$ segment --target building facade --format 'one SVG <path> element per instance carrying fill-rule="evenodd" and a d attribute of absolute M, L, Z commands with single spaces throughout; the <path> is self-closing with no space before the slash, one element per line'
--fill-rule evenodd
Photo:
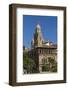
<path fill-rule="evenodd" d="M 54 71 L 54 68 L 57 63 L 57 44 L 55 44 L 48 40 L 49 41 L 44 40 L 41 30 L 41 28 L 39 24 L 37 24 L 35 30 L 34 36 L 31 42 L 31 49 L 29 50 L 28 51 L 30 57 L 34 60 L 36 64 L 36 68 L 38 72 L 42 73 L 43 72 L 49 72 Z M 55 73 L 57 70 L 56 68 Z M 54 64 L 51 64 L 52 63 Z"/>

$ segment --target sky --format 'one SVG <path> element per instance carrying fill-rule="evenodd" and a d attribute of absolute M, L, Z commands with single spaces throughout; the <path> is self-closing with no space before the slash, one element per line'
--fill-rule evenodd
<path fill-rule="evenodd" d="M 38 24 L 41 26 L 41 30 L 43 37 L 45 41 L 49 40 L 54 43 L 57 43 L 57 16 L 37 16 L 27 15 L 23 15 L 23 42 L 25 47 L 30 48 L 31 46 L 31 41 L 33 37 L 37 23 Z"/>

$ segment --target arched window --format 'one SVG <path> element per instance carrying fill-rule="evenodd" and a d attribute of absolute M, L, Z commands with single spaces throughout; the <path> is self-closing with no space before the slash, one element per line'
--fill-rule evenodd
<path fill-rule="evenodd" d="M 42 59 L 42 64 L 45 64 L 45 58 Z"/>
<path fill-rule="evenodd" d="M 42 60 L 42 64 L 47 64 L 48 62 L 48 60 L 44 58 Z"/>

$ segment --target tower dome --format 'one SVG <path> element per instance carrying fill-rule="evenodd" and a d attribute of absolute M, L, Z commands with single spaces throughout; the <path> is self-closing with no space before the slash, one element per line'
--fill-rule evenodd
<path fill-rule="evenodd" d="M 34 32 L 38 33 L 41 33 L 41 27 L 38 23 L 36 26 L 36 31 Z"/>
<path fill-rule="evenodd" d="M 38 24 L 37 23 L 36 29 L 41 29 L 40 25 Z"/>

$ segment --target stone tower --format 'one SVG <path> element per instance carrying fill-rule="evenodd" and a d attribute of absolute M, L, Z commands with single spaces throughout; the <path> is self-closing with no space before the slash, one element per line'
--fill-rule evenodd
<path fill-rule="evenodd" d="M 34 45 L 34 47 L 41 47 L 42 45 L 43 40 L 41 30 L 41 28 L 39 24 L 37 24 L 35 30 L 33 43 Z"/>

